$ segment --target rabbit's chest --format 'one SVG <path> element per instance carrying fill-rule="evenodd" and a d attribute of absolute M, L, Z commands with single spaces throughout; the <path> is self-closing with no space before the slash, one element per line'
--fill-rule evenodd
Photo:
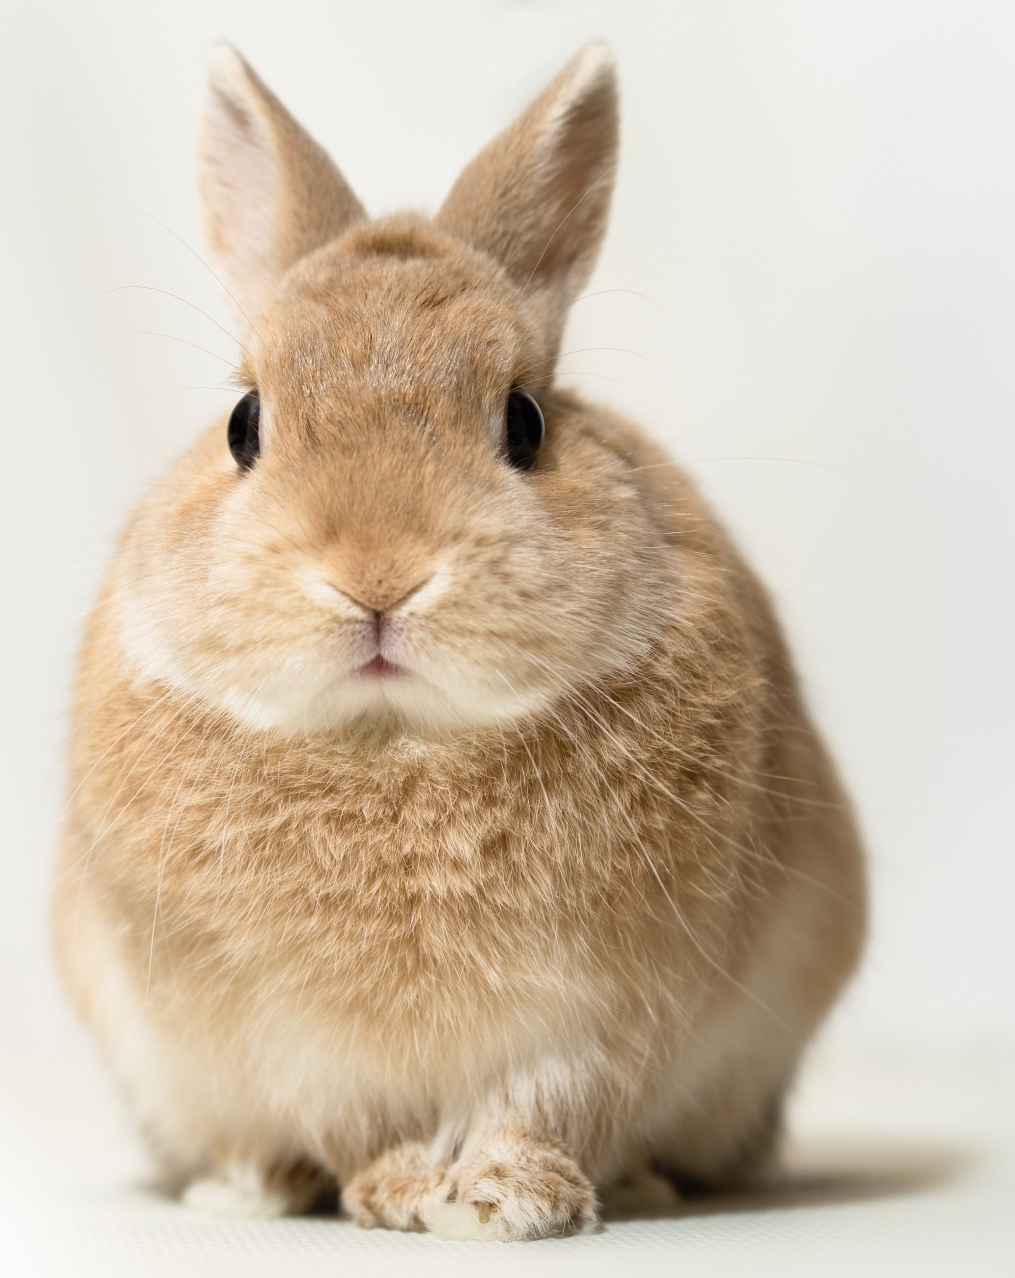
<path fill-rule="evenodd" d="M 426 802 L 353 807 L 340 801 L 284 805 L 230 825 L 211 818 L 188 853 L 151 865 L 146 894 L 160 917 L 156 948 L 167 981 L 192 987 L 193 998 L 218 1000 L 221 990 L 256 1017 L 273 1007 L 299 1006 L 340 1027 L 383 1038 L 395 1021 L 440 1038 L 460 1024 L 464 1005 L 482 1019 L 519 1015 L 536 988 L 546 989 L 547 974 L 574 969 L 597 927 L 588 912 L 610 911 L 610 892 L 588 893 L 560 841 L 568 815 L 557 812 L 557 828 L 494 790 L 483 803 L 447 794 Z"/>
<path fill-rule="evenodd" d="M 436 752 L 365 766 L 310 748 L 237 758 L 232 740 L 206 733 L 203 756 L 181 764 L 171 753 L 155 771 L 138 765 L 137 795 L 109 827 L 90 863 L 117 906 L 150 1009 L 163 1001 L 177 1025 L 215 1023 L 232 1042 L 249 1044 L 270 1024 L 270 1042 L 313 1035 L 325 1044 L 360 1042 L 362 1059 L 388 1060 L 398 1038 L 410 1049 L 446 1053 L 470 1024 L 474 1039 L 513 1041 L 517 1027 L 547 1025 L 581 1007 L 598 1020 L 631 1002 L 631 989 L 653 979 L 662 957 L 674 967 L 676 883 L 666 849 L 681 845 L 673 818 L 644 779 L 649 767 L 630 768 L 629 750 L 612 759 L 603 752 L 595 770 L 545 743 L 517 751 Z M 102 763 L 82 792 L 99 826 L 123 775 Z"/>

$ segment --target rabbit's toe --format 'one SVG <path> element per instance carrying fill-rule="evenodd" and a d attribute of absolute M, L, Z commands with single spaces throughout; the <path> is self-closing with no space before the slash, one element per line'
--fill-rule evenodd
<path fill-rule="evenodd" d="M 424 1211 L 439 1195 L 445 1176 L 445 1168 L 436 1163 L 426 1146 L 417 1142 L 406 1142 L 387 1151 L 356 1175 L 342 1193 L 342 1204 L 345 1210 L 359 1226 L 367 1228 L 381 1226 L 395 1229 L 420 1231 L 425 1228 Z"/>
<path fill-rule="evenodd" d="M 433 1202 L 424 1215 L 425 1226 L 445 1239 L 514 1241 L 591 1230 L 599 1223 L 594 1189 L 573 1158 L 559 1145 L 516 1132 L 500 1132 L 483 1142 L 475 1152 L 452 1170 L 450 1192 Z"/>

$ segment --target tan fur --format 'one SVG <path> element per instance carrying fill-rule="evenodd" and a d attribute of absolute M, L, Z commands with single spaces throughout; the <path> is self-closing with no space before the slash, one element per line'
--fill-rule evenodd
<path fill-rule="evenodd" d="M 227 67 L 231 109 L 213 104 L 203 146 L 211 246 L 248 313 L 243 376 L 261 392 L 263 453 L 249 473 L 237 470 L 218 421 L 147 498 L 129 524 L 85 636 L 75 700 L 70 811 L 54 912 L 67 985 L 104 1046 L 153 1147 L 198 1205 L 262 1215 L 306 1207 L 316 1166 L 343 1186 L 345 1208 L 363 1224 L 432 1229 L 451 1237 L 527 1238 L 594 1222 L 596 1191 L 649 1166 L 708 1185 L 740 1179 L 766 1162 L 799 1053 L 855 964 L 863 932 L 863 869 L 850 808 L 806 713 L 768 600 L 684 475 L 630 424 L 553 387 L 562 311 L 586 279 L 604 229 L 616 144 L 615 84 L 607 55 L 592 45 L 465 172 L 439 215 L 367 222 L 336 171 L 233 52 L 216 54 L 213 97 Z M 502 456 L 504 404 L 513 385 L 535 394 L 546 417 L 547 439 L 533 471 L 515 471 Z M 378 646 L 407 676 L 373 681 L 357 673 Z M 270 222 L 242 186 L 273 191 Z"/>

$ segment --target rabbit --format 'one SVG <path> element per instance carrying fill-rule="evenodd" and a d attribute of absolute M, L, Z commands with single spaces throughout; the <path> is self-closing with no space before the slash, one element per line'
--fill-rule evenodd
<path fill-rule="evenodd" d="M 777 1155 L 784 1100 L 804 1047 L 859 960 L 865 920 L 865 866 L 853 810 L 807 711 L 769 598 L 687 476 L 633 424 L 554 385 L 566 311 L 589 277 L 606 227 L 618 149 L 618 86 L 609 49 L 591 43 L 465 168 L 437 213 L 369 218 L 338 170 L 231 46 L 213 49 L 198 151 L 206 244 L 244 330 L 238 401 L 147 494 L 126 527 L 85 632 L 73 698 L 68 816 L 53 905 L 58 960 L 75 1004 L 93 1030 L 165 1176 L 194 1209 L 264 1217 L 304 1211 L 331 1193 L 356 1223 L 464 1239 L 521 1240 L 597 1229 L 605 1202 L 631 1185 L 724 1188 L 763 1175 Z"/>

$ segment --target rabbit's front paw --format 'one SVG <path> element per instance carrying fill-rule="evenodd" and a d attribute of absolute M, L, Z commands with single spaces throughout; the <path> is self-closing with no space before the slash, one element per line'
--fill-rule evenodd
<path fill-rule="evenodd" d="M 435 1162 L 426 1146 L 418 1142 L 406 1142 L 386 1151 L 353 1178 L 342 1194 L 342 1204 L 345 1210 L 359 1226 L 367 1228 L 381 1226 L 395 1229 L 421 1231 L 426 1228 L 423 1214 L 426 1207 L 438 1197 L 447 1169 Z"/>
<path fill-rule="evenodd" d="M 500 1130 L 477 1144 L 450 1172 L 447 1191 L 424 1210 L 425 1226 L 445 1239 L 516 1241 L 594 1229 L 598 1222 L 595 1191 L 575 1160 L 559 1144 L 530 1136 L 520 1129 Z"/>

